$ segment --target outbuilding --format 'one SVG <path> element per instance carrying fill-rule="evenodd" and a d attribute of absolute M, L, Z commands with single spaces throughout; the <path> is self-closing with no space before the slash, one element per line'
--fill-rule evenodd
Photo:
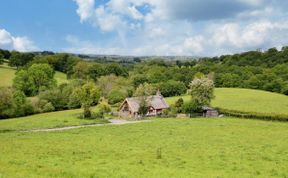
<path fill-rule="evenodd" d="M 203 117 L 218 117 L 219 116 L 219 112 L 215 109 L 210 107 L 202 107 L 203 113 Z"/>

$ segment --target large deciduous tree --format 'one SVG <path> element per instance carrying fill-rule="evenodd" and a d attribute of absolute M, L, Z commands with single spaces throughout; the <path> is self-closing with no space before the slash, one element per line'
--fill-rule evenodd
<path fill-rule="evenodd" d="M 47 64 L 34 64 L 26 70 L 21 70 L 16 73 L 16 76 L 13 82 L 13 86 L 18 90 L 22 91 L 28 96 L 33 96 L 38 94 L 41 89 L 49 89 L 55 86 L 56 85 L 56 81 L 54 78 L 54 70 Z"/>
<path fill-rule="evenodd" d="M 193 108 L 190 109 L 194 109 L 192 110 L 197 111 L 201 110 L 203 106 L 209 106 L 211 102 L 211 101 L 214 97 L 214 81 L 206 77 L 202 77 L 200 78 L 195 78 L 190 84 L 190 92 L 192 99 L 191 98 L 191 103 Z"/>

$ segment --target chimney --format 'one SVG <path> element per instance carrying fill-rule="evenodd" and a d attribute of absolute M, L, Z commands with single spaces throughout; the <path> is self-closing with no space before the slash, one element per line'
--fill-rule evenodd
<path fill-rule="evenodd" d="M 162 96 L 162 95 L 159 89 L 158 89 L 156 93 L 156 96 Z"/>

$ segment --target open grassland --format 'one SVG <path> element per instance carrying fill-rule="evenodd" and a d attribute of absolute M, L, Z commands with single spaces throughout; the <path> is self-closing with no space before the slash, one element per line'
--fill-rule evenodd
<path fill-rule="evenodd" d="M 0 79 L 1 79 L 0 83 L 0 87 L 7 87 L 12 86 L 14 77 L 15 77 L 16 69 L 11 67 L 9 67 L 6 63 L 2 65 L 0 65 Z M 61 72 L 56 71 L 55 74 L 54 78 L 56 79 L 58 85 L 60 84 L 67 83 L 68 81 L 66 76 L 67 75 Z"/>
<path fill-rule="evenodd" d="M 0 79 L 1 79 L 0 83 L 0 87 L 12 86 L 13 80 L 15 76 L 16 71 L 15 69 L 10 67 L 6 64 L 2 64 L 4 65 L 0 65 Z"/>
<path fill-rule="evenodd" d="M 40 114 L 18 118 L 12 119 L 0 120 L 0 133 L 3 132 L 15 131 L 26 130 L 39 129 L 54 128 L 58 128 L 68 126 L 74 126 L 92 124 L 104 123 L 108 121 L 104 120 L 90 120 L 80 119 L 79 117 L 83 111 L 82 109 L 77 109 L 75 110 L 71 110 L 55 112 Z M 95 107 L 94 110 L 95 112 Z"/>
<path fill-rule="evenodd" d="M 225 88 L 215 88 L 215 98 L 212 102 L 212 106 L 224 109 L 239 111 L 245 112 L 249 112 L 265 114 L 270 114 L 272 115 L 274 114 L 287 115 L 288 118 L 288 96 L 283 95 L 264 91 L 247 89 Z M 167 102 L 170 104 L 174 104 L 176 100 L 181 97 L 170 97 L 172 98 L 167 98 Z M 187 95 L 182 97 L 187 103 L 190 99 L 190 96 Z"/>
<path fill-rule="evenodd" d="M 151 177 L 219 177 L 223 178 L 240 177 L 270 177 L 288 177 L 288 141 L 288 123 L 280 122 L 272 122 L 253 120 L 227 119 L 186 119 L 182 120 L 172 119 L 155 120 L 149 122 L 130 125 L 97 127 L 93 128 L 84 128 L 61 132 L 41 133 L 20 133 L 14 132 L 0 133 L 0 177 L 70 177 Z"/>
<path fill-rule="evenodd" d="M 58 85 L 65 83 L 68 83 L 67 77 L 65 73 L 60 72 L 56 71 L 55 74 L 54 78 L 56 79 Z"/>

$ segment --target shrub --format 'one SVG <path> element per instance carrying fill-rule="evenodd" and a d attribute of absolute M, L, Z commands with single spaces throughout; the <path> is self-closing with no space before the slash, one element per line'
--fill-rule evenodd
<path fill-rule="evenodd" d="M 159 87 L 161 91 L 161 93 L 164 97 L 177 96 L 181 95 L 186 93 L 187 89 L 184 83 L 182 82 L 170 80 L 171 81 L 164 82 L 159 84 Z"/>
<path fill-rule="evenodd" d="M 23 104 L 24 115 L 31 115 L 36 113 L 36 109 L 35 108 L 30 101 L 26 101 L 24 105 Z"/>
<path fill-rule="evenodd" d="M 115 104 L 123 101 L 127 96 L 124 92 L 118 89 L 115 89 L 111 90 L 108 94 L 108 100 L 109 104 Z"/>
<path fill-rule="evenodd" d="M 51 102 L 50 102 L 46 104 L 45 104 L 43 108 L 43 112 L 50 112 L 55 111 L 55 107 L 53 106 Z"/>
<path fill-rule="evenodd" d="M 59 111 L 60 110 L 67 109 L 68 107 L 69 100 L 69 96 L 64 95 L 64 93 L 59 89 L 51 89 L 53 90 L 48 90 L 40 93 L 39 98 L 42 100 L 46 100 L 52 104 L 55 109 L 55 110 Z"/>
<path fill-rule="evenodd" d="M 177 113 L 181 113 L 182 111 L 182 107 L 184 103 L 184 102 L 183 98 L 179 98 L 175 103 L 175 108 L 177 109 Z"/>
<path fill-rule="evenodd" d="M 101 111 L 99 111 L 92 114 L 92 119 L 104 119 L 104 113 Z"/>
<path fill-rule="evenodd" d="M 5 118 L 9 117 L 10 113 L 10 110 L 8 113 L 8 109 L 9 111 L 13 105 L 13 93 L 12 89 L 8 88 L 0 88 L 0 118 Z"/>
<path fill-rule="evenodd" d="M 103 100 L 98 104 L 97 108 L 98 108 L 100 112 L 107 113 L 112 111 L 110 110 L 112 110 L 110 105 L 104 100 Z"/>

